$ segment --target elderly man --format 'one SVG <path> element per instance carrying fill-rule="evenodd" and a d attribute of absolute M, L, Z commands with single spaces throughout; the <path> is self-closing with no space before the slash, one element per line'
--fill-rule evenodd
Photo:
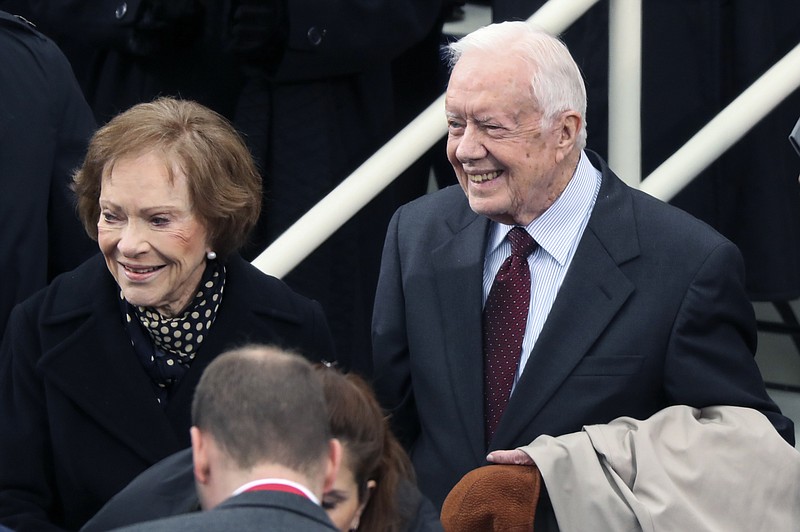
<path fill-rule="evenodd" d="M 395 429 L 410 450 L 421 488 L 438 506 L 462 475 L 484 463 L 488 451 L 528 444 L 541 434 L 562 435 L 624 416 L 643 419 L 671 405 L 736 405 L 761 411 L 787 441 L 793 442 L 793 425 L 769 398 L 754 359 L 756 335 L 754 313 L 745 293 L 742 258 L 736 246 L 694 217 L 624 185 L 597 155 L 584 149 L 586 134 L 586 95 L 582 76 L 565 46 L 559 40 L 520 21 L 486 26 L 449 46 L 452 71 L 447 91 L 448 155 L 460 183 L 399 208 L 388 229 L 373 319 L 375 387 L 392 416 Z"/>

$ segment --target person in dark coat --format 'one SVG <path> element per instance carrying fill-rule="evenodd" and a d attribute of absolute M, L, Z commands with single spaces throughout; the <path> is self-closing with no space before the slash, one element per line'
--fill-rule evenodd
<path fill-rule="evenodd" d="M 342 444 L 332 436 L 321 383 L 310 363 L 299 355 L 269 346 L 251 344 L 222 354 L 210 364 L 198 384 L 192 406 L 191 447 L 194 477 L 203 511 L 136 524 L 120 529 L 128 532 L 217 531 L 228 530 L 260 532 L 333 532 L 337 530 L 321 506 L 322 493 L 332 487 L 342 459 Z"/>
<path fill-rule="evenodd" d="M 401 120 L 408 120 L 406 105 L 418 106 L 415 96 L 440 87 L 436 79 L 423 80 L 398 100 L 394 90 L 411 86 L 409 68 L 394 68 L 393 61 L 435 32 L 443 0 L 376 0 L 368 2 L 347 0 L 227 0 L 213 3 L 200 0 L 65 0 L 42 2 L 30 0 L 0 0 L 11 4 L 60 44 L 73 64 L 84 92 L 101 124 L 119 111 L 159 95 L 175 95 L 196 100 L 230 118 L 244 137 L 264 177 L 264 211 L 241 255 L 251 261 L 377 150 L 396 129 L 395 108 L 400 107 Z M 297 292 L 322 302 L 339 352 L 369 354 L 371 309 L 380 261 L 380 244 L 391 214 L 400 203 L 393 191 L 381 194 L 285 277 Z M 369 357 L 342 363 L 368 374 Z"/>
<path fill-rule="evenodd" d="M 280 54 L 271 54 L 269 44 L 264 55 L 281 57 L 275 65 L 246 61 L 247 82 L 239 102 L 235 123 L 246 134 L 252 150 L 260 157 L 265 179 L 265 213 L 246 252 L 256 256 L 383 145 L 396 129 L 395 108 L 418 105 L 407 94 L 397 98 L 393 88 L 405 88 L 402 68 L 393 69 L 396 60 L 433 31 L 441 10 L 441 0 L 380 0 L 369 2 L 319 0 L 312 2 L 287 1 L 285 46 Z M 392 212 L 399 204 L 395 188 L 380 194 L 287 275 L 285 280 L 299 292 L 319 300 L 325 308 L 338 350 L 344 357 L 370 354 L 370 320 L 380 261 L 381 241 Z M 371 371 L 369 356 L 343 361 L 344 365 L 362 373 Z M 439 83 L 434 79 L 428 79 L 420 94 Z"/>
<path fill-rule="evenodd" d="M 197 103 L 166 98 L 135 106 L 99 129 L 90 142 L 86 159 L 74 178 L 81 218 L 88 234 L 97 239 L 101 252 L 71 272 L 60 275 L 46 288 L 14 308 L 0 352 L 0 503 L 0 523 L 19 530 L 77 529 L 140 472 L 163 458 L 189 445 L 190 405 L 194 389 L 204 369 L 222 351 L 245 343 L 260 342 L 295 349 L 313 360 L 334 358 L 332 340 L 321 306 L 293 292 L 282 282 L 260 272 L 236 254 L 259 215 L 262 182 L 246 146 L 227 120 Z"/>
<path fill-rule="evenodd" d="M 369 385 L 355 373 L 344 374 L 328 365 L 319 364 L 317 368 L 321 378 L 332 434 L 342 443 L 343 460 L 331 489 L 322 496 L 322 504 L 338 529 L 343 532 L 361 530 L 367 532 L 442 532 L 438 513 L 429 500 L 419 493 L 407 455 L 391 433 L 384 415 Z M 145 521 L 197 511 L 200 506 L 194 482 L 191 451 L 187 449 L 171 455 L 142 473 L 112 499 L 82 528 L 82 532 L 100 532 Z"/>
<path fill-rule="evenodd" d="M 0 276 L 3 287 L 0 291 L 0 340 L 12 307 L 46 285 L 59 273 L 71 270 L 98 250 L 82 229 L 69 188 L 72 172 L 82 161 L 89 139 L 95 128 L 94 119 L 71 70 L 70 64 L 55 44 L 22 19 L 0 11 L 0 94 L 0 186 L 0 249 L 4 250 L 0 262 Z"/>
<path fill-rule="evenodd" d="M 232 119 L 241 83 L 241 76 L 224 43 L 229 16 L 230 2 L 190 0 L 64 0 L 43 2 L 38 0 L 0 0 L 0 9 L 23 16 L 58 44 L 68 58 L 98 124 L 102 125 L 119 113 L 136 104 L 149 101 L 159 96 L 174 96 L 197 101 Z"/>
<path fill-rule="evenodd" d="M 507 22 L 481 28 L 450 45 L 452 70 L 444 104 L 449 127 L 447 153 L 460 184 L 425 196 L 398 209 L 387 232 L 373 320 L 374 388 L 389 412 L 394 430 L 411 454 L 422 492 L 438 507 L 464 474 L 486 463 L 487 452 L 526 445 L 542 434 L 561 435 L 623 416 L 645 418 L 675 403 L 693 406 L 728 405 L 750 407 L 763 413 L 787 442 L 794 445 L 794 426 L 769 397 L 755 360 L 756 330 L 753 308 L 745 295 L 742 257 L 735 245 L 695 217 L 625 185 L 585 143 L 586 95 L 580 70 L 561 41 L 523 22 Z M 486 311 L 498 290 L 524 297 L 503 307 L 519 311 L 505 323 Z M 511 235 L 534 241 L 527 257 L 515 252 Z M 510 263 L 521 273 L 513 287 L 503 286 Z M 488 347 L 498 344 L 505 352 L 495 358 Z"/>

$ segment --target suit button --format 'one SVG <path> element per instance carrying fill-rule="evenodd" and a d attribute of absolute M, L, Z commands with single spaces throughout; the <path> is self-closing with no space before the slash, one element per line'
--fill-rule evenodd
<path fill-rule="evenodd" d="M 317 27 L 312 27 L 308 30 L 307 35 L 308 41 L 314 46 L 319 46 L 321 43 L 327 31 L 324 29 L 320 31 Z"/>
<path fill-rule="evenodd" d="M 116 19 L 120 20 L 125 17 L 128 7 L 126 2 L 123 2 L 117 7 L 115 11 L 115 15 Z"/>

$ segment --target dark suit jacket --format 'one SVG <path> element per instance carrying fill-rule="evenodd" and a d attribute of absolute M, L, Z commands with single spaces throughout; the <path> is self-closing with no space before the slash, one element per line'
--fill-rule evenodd
<path fill-rule="evenodd" d="M 489 448 L 508 449 L 529 443 L 541 434 L 558 435 L 578 431 L 586 424 L 605 423 L 624 415 L 642 419 L 671 404 L 686 404 L 696 407 L 723 404 L 753 407 L 765 413 L 787 441 L 793 442 L 793 425 L 768 397 L 753 357 L 756 338 L 754 312 L 745 294 L 742 259 L 736 247 L 709 227 L 685 213 L 624 185 L 596 155 L 589 153 L 594 165 L 602 171 L 603 179 L 598 198 L 567 275 Z M 482 338 L 481 334 L 482 278 L 488 219 L 471 212 L 463 191 L 457 185 L 420 199 L 400 209 L 393 218 L 386 239 L 373 323 L 375 387 L 384 405 L 391 410 L 395 430 L 410 450 L 421 490 L 439 507 L 449 490 L 468 471 L 485 463 Z"/>
<path fill-rule="evenodd" d="M 321 507 L 304 497 L 289 493 L 270 491 L 244 492 L 228 499 L 210 511 L 183 515 L 129 526 L 119 530 L 127 532 L 164 532 L 229 531 L 258 532 L 262 531 L 279 532 L 333 532 L 337 530 Z"/>
<path fill-rule="evenodd" d="M 94 120 L 67 60 L 55 44 L 27 23 L 0 11 L 0 150 L 0 248 L 3 252 L 0 256 L 0 340 L 13 306 L 45 286 L 59 273 L 73 269 L 97 251 L 97 246 L 86 234 L 76 214 L 69 187 L 72 172 L 82 161 L 88 140 L 95 128 Z"/>
<path fill-rule="evenodd" d="M 191 449 L 185 449 L 168 457 L 146 470 L 115 496 L 82 528 L 80 532 L 100 532 L 149 520 L 153 520 L 193 512 L 199 510 L 199 503 L 195 489 Z M 441 532 L 441 526 L 438 513 L 427 498 L 422 496 L 416 486 L 410 483 L 402 485 L 398 495 L 398 504 L 403 514 L 408 516 L 408 520 L 402 530 L 406 532 Z"/>
<path fill-rule="evenodd" d="M 314 360 L 332 357 L 332 340 L 320 306 L 292 292 L 283 282 L 263 274 L 237 256 L 229 259 L 224 298 L 213 326 L 187 373 L 179 382 L 166 409 L 156 403 L 151 382 L 138 361 L 122 323 L 117 286 L 99 254 L 75 270 L 59 277 L 48 287 L 14 309 L 0 356 L 0 522 L 12 528 L 46 530 L 49 522 L 67 528 L 78 528 L 141 471 L 168 455 L 189 446 L 190 408 L 194 389 L 205 367 L 222 351 L 251 342 L 269 343 L 292 348 Z"/>

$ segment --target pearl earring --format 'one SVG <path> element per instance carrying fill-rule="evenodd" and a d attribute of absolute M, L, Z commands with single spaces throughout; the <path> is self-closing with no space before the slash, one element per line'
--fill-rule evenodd
<path fill-rule="evenodd" d="M 207 259 L 210 260 L 214 260 L 217 258 L 217 254 L 213 251 L 208 251 L 206 255 Z"/>

